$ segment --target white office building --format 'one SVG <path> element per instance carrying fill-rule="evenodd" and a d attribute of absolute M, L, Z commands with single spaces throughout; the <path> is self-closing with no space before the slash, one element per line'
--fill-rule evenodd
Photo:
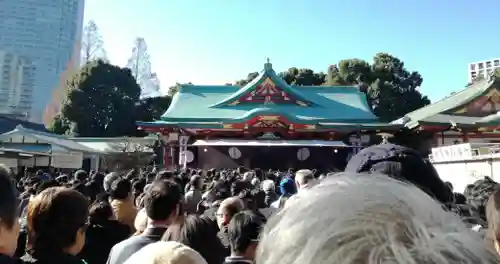
<path fill-rule="evenodd" d="M 29 114 L 30 120 L 36 122 L 41 122 L 45 108 L 50 101 L 53 93 L 53 89 L 58 86 L 60 74 L 66 69 L 69 63 L 79 64 L 79 52 L 80 42 L 83 26 L 84 0 L 0 0 L 0 49 L 10 56 L 15 57 L 19 63 L 32 65 L 34 70 L 34 78 L 32 84 Z M 0 100 L 0 109 L 15 109 L 7 105 L 19 102 L 21 109 L 29 104 L 24 104 L 21 95 L 30 89 L 18 88 L 22 90 L 10 91 L 10 94 L 16 94 L 20 99 L 16 101 L 7 102 Z M 0 97 L 8 89 L 15 86 L 8 80 L 10 87 L 0 87 Z M 26 66 L 22 66 L 22 75 L 29 75 L 24 70 Z M 11 67 L 10 76 L 13 72 Z"/>
<path fill-rule="evenodd" d="M 30 117 L 30 112 L 32 108 L 33 97 L 32 99 L 34 85 L 35 67 L 32 61 L 28 58 L 4 51 L 0 50 L 0 114 L 14 116 L 20 119 L 28 120 Z"/>
<path fill-rule="evenodd" d="M 469 82 L 470 82 L 479 77 L 487 78 L 490 74 L 491 75 L 496 68 L 500 68 L 500 58 L 496 58 L 494 59 L 493 59 L 482 61 L 471 63 L 469 64 L 468 71 L 469 72 L 468 77 Z"/>

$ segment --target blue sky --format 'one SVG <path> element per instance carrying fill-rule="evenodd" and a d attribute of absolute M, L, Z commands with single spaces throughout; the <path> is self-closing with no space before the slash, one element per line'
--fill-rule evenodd
<path fill-rule="evenodd" d="M 277 72 L 291 67 L 310 68 L 316 71 L 326 71 L 328 65 L 335 64 L 341 59 L 358 58 L 370 61 L 376 52 L 388 52 L 402 59 L 408 69 L 420 71 L 424 79 L 421 91 L 435 101 L 450 93 L 461 89 L 466 85 L 468 63 L 500 56 L 500 32 L 498 17 L 500 1 L 426 0 L 413 1 L 393 0 L 206 0 L 86 0 L 85 21 L 92 19 L 97 23 L 103 36 L 108 57 L 115 64 L 124 65 L 130 55 L 134 39 L 139 36 L 146 39 L 152 59 L 153 69 L 159 76 L 164 90 L 176 82 L 192 82 L 196 84 L 222 84 L 246 77 L 247 73 L 261 70 L 268 56 Z"/>

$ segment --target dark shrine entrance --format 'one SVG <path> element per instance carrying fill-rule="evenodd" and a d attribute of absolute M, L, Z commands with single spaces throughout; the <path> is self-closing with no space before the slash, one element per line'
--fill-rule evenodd
<path fill-rule="evenodd" d="M 293 166 L 293 160 L 290 153 L 294 153 L 290 148 L 282 147 L 254 147 L 252 150 L 251 159 L 250 163 L 252 168 L 280 169 L 281 170 L 289 168 Z"/>
<path fill-rule="evenodd" d="M 247 142 L 253 145 L 244 145 L 245 141 L 238 142 L 218 141 L 216 140 L 212 141 L 206 140 L 202 143 L 210 145 L 202 145 L 194 146 L 197 150 L 197 157 L 188 165 L 200 168 L 235 168 L 240 166 L 244 166 L 248 168 L 254 168 L 280 170 L 285 170 L 291 168 L 313 168 L 329 170 L 334 169 L 343 169 L 349 154 L 353 149 L 342 143 L 328 142 L 324 142 L 320 145 L 319 141 L 305 141 L 300 145 L 294 145 L 279 143 L 277 141 L 275 145 L 259 144 L 262 142 L 255 141 Z M 229 143 L 226 145 L 219 145 L 223 143 Z M 234 145 L 227 145 L 230 143 L 236 144 Z"/>

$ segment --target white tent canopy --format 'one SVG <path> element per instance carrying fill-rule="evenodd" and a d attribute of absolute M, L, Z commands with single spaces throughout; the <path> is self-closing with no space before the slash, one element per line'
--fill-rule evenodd
<path fill-rule="evenodd" d="M 196 140 L 191 146 L 255 146 L 278 147 L 351 147 L 340 141 L 313 140 L 251 140 L 229 139 L 216 139 L 212 140 Z"/>

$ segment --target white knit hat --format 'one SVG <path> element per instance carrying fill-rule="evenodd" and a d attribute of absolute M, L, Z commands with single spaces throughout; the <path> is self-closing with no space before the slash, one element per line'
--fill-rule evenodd
<path fill-rule="evenodd" d="M 206 260 L 196 251 L 189 247 L 177 242 L 171 241 L 166 242 L 164 241 L 158 241 L 160 242 L 153 243 L 146 246 L 131 256 L 124 264 L 207 264 Z"/>

